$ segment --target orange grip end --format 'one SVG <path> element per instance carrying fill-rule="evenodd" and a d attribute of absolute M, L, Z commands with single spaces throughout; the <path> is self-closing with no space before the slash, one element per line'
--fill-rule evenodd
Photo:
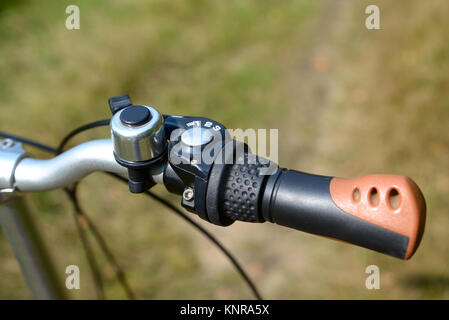
<path fill-rule="evenodd" d="M 409 238 L 409 242 L 404 259 L 408 259 L 413 255 L 420 243 L 424 231 L 426 214 L 426 206 L 424 198 L 419 188 L 414 181 L 405 176 L 393 175 L 377 174 L 352 179 L 332 178 L 330 185 L 330 194 L 335 204 L 343 211 L 371 223 L 392 231 L 403 235 Z"/>

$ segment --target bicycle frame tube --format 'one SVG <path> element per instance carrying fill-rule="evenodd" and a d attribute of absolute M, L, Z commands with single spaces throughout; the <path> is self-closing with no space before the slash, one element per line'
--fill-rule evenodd
<path fill-rule="evenodd" d="M 0 206 L 0 223 L 7 239 L 19 264 L 27 284 L 34 298 L 39 300 L 60 299 L 65 299 L 66 297 L 56 272 L 41 237 L 38 232 L 36 225 L 22 198 L 17 197 L 8 201 Z"/>

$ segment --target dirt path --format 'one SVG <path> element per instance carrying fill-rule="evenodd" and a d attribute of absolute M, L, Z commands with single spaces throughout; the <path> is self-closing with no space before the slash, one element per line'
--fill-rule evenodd
<path fill-rule="evenodd" d="M 279 159 L 282 166 L 320 173 L 324 170 L 320 165 L 320 146 L 331 134 L 331 128 L 326 127 L 322 119 L 333 104 L 339 89 L 335 76 L 335 65 L 338 60 L 338 39 L 345 30 L 351 8 L 347 1 L 337 1 L 329 0 L 324 3 L 322 11 L 309 28 L 310 31 L 305 39 L 292 52 L 292 56 L 282 65 L 283 83 L 282 92 L 286 117 L 279 118 L 280 138 L 279 148 L 281 152 Z M 300 288 L 291 285 L 290 281 L 301 281 L 325 253 L 323 246 L 314 246 L 316 238 L 296 231 L 283 228 L 270 224 L 256 225 L 237 223 L 226 229 L 203 223 L 206 228 L 212 230 L 248 269 L 251 275 L 259 284 L 266 297 L 275 298 L 310 297 L 316 286 L 311 283 L 309 288 L 303 282 Z M 215 276 L 221 274 L 227 277 L 234 272 L 227 261 L 209 244 L 200 237 L 196 237 L 198 250 L 201 254 L 200 258 L 207 273 Z M 247 298 L 249 294 L 246 288 L 239 293 L 227 291 L 225 287 L 216 292 L 218 298 Z"/>
<path fill-rule="evenodd" d="M 287 86 L 286 93 L 290 102 L 288 106 L 291 116 L 286 118 L 280 127 L 285 128 L 282 140 L 281 150 L 289 150 L 282 154 L 282 158 L 291 168 L 300 168 L 304 170 L 322 171 L 318 164 L 321 140 L 326 139 L 331 133 L 331 128 L 325 126 L 323 119 L 335 101 L 339 91 L 336 75 L 336 65 L 339 59 L 339 39 L 346 29 L 351 8 L 350 1 L 331 1 L 324 1 L 322 13 L 315 21 L 315 26 L 311 28 L 308 39 L 298 49 L 298 59 L 286 72 L 287 78 L 285 82 Z"/>

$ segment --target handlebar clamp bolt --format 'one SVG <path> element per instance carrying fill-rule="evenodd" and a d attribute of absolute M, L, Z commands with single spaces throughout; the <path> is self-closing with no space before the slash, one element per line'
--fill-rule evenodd
<path fill-rule="evenodd" d="M 15 142 L 11 139 L 4 139 L 1 144 L 1 147 L 4 149 L 10 148 L 14 146 L 15 144 Z"/>
<path fill-rule="evenodd" d="M 188 201 L 192 201 L 194 198 L 194 192 L 192 188 L 186 188 L 183 193 L 183 196 L 184 200 Z"/>

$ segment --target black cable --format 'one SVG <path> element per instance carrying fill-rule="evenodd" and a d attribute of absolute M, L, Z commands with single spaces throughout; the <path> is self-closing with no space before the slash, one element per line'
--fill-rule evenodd
<path fill-rule="evenodd" d="M 114 267 L 116 276 L 127 296 L 129 300 L 134 300 L 135 296 L 129 285 L 124 271 L 120 266 L 111 250 L 109 248 L 106 242 L 96 226 L 81 207 L 78 200 L 77 193 L 78 183 L 76 183 L 70 188 L 66 187 L 64 189 L 72 202 L 76 212 L 77 213 L 76 218 L 82 218 L 97 242 L 110 264 Z M 102 126 L 109 125 L 110 120 L 106 119 L 87 124 L 77 128 L 68 133 L 62 140 L 56 150 L 56 154 L 59 154 L 63 152 L 64 148 L 71 139 L 77 135 L 87 130 Z M 97 290 L 97 292 L 103 293 L 101 296 L 104 298 L 101 273 L 98 268 L 96 263 L 89 261 L 90 267 L 94 276 Z M 89 241 L 82 241 L 86 254 L 91 250 Z"/>
<path fill-rule="evenodd" d="M 6 133 L 2 132 L 0 132 L 0 137 L 15 140 L 23 143 L 37 148 L 51 153 L 56 153 L 57 149 L 54 148 L 40 143 L 35 141 L 20 137 Z"/>
<path fill-rule="evenodd" d="M 255 285 L 235 258 L 213 235 L 168 201 L 147 190 L 145 194 L 151 197 L 173 211 L 174 212 L 188 222 L 199 231 L 205 235 L 210 241 L 215 244 L 220 251 L 227 257 L 250 288 L 257 300 L 263 300 Z M 110 120 L 102 120 L 87 124 L 72 131 L 64 138 L 57 149 L 52 148 L 30 140 L 17 137 L 18 141 L 38 147 L 37 145 L 41 145 L 44 150 L 55 153 L 60 152 L 72 137 L 86 130 L 101 126 L 109 125 Z M 128 182 L 127 179 L 113 173 L 107 173 L 110 175 L 120 180 Z"/>
<path fill-rule="evenodd" d="M 110 264 L 114 267 L 116 276 L 127 296 L 129 300 L 134 300 L 135 296 L 127 281 L 126 276 L 106 242 L 96 226 L 82 208 L 77 197 L 78 183 L 77 183 L 71 188 L 64 188 L 64 190 L 67 194 L 73 205 L 75 210 L 75 216 L 77 227 L 82 228 L 87 225 L 88 228 L 93 235 Z M 82 238 L 82 233 L 80 233 L 83 246 L 85 250 L 88 261 L 93 274 L 95 286 L 96 284 L 97 295 L 99 299 L 104 300 L 105 296 L 103 288 L 103 282 L 101 272 L 100 272 L 94 256 L 89 256 L 89 252 L 92 251 L 90 244 L 87 240 Z"/>
<path fill-rule="evenodd" d="M 150 197 L 162 204 L 170 209 L 183 219 L 188 222 L 204 235 L 211 241 L 221 250 L 234 266 L 247 284 L 250 288 L 255 297 L 259 300 L 263 300 L 256 287 L 252 281 L 244 270 L 233 255 L 210 233 L 199 224 L 193 220 L 178 208 L 168 201 L 149 191 L 146 191 L 145 194 Z M 112 173 L 107 173 L 110 175 L 124 182 L 128 183 L 128 179 L 116 174 Z"/>
<path fill-rule="evenodd" d="M 74 218 L 78 233 L 80 237 L 89 266 L 92 272 L 92 276 L 94 281 L 97 297 L 100 301 L 105 299 L 105 295 L 103 283 L 103 278 L 98 266 L 96 259 L 91 246 L 87 237 L 84 226 L 88 223 L 86 220 L 86 216 L 81 207 L 78 200 L 76 192 L 77 191 L 76 187 L 71 188 L 73 189 L 67 188 L 64 189 L 72 203 L 74 208 Z"/>
<path fill-rule="evenodd" d="M 135 296 L 131 288 L 128 283 L 125 273 L 118 263 L 115 257 L 112 252 L 109 248 L 106 242 L 96 226 L 85 213 L 84 216 L 87 224 L 90 226 L 90 230 L 96 239 L 106 257 L 115 269 L 115 273 L 117 278 L 125 292 L 129 300 L 136 300 Z"/>
<path fill-rule="evenodd" d="M 78 233 L 91 271 L 93 280 L 94 280 L 97 298 L 103 300 L 105 297 L 102 276 L 100 272 L 93 252 L 83 227 L 85 224 L 80 221 L 81 219 L 89 221 L 85 213 L 81 208 L 77 196 L 77 183 L 71 188 L 63 188 L 71 201 L 74 208 L 74 218 Z M 32 140 L 1 132 L 0 133 L 0 137 L 12 139 L 48 152 L 59 154 L 59 150 Z M 60 144 L 61 151 L 65 144 Z"/>
<path fill-rule="evenodd" d="M 70 132 L 63 138 L 58 147 L 56 150 L 56 154 L 60 154 L 63 150 L 66 145 L 73 137 L 82 132 L 91 129 L 102 126 L 106 126 L 109 125 L 110 121 L 109 119 L 104 119 L 106 120 L 101 120 L 86 124 L 75 129 Z"/>

